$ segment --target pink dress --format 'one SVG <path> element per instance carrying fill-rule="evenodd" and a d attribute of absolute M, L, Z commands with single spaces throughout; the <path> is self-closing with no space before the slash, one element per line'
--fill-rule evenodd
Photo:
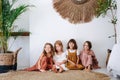
<path fill-rule="evenodd" d="M 91 50 L 87 52 L 85 52 L 84 50 L 80 52 L 80 59 L 83 66 L 86 67 L 90 65 L 92 66 L 92 68 L 96 69 L 97 68 L 101 68 L 98 66 L 98 62 L 93 51 Z"/>

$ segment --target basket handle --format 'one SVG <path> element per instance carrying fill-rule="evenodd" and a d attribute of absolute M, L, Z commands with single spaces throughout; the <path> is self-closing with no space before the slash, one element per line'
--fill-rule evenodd
<path fill-rule="evenodd" d="M 17 56 L 19 52 L 22 48 L 21 47 L 15 51 L 13 55 L 14 55 L 13 66 L 17 61 Z"/>

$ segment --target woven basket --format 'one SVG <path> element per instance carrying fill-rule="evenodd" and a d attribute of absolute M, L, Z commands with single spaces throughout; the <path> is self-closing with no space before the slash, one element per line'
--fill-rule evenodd
<path fill-rule="evenodd" d="M 3 66 L 13 65 L 14 55 L 13 53 L 0 53 L 0 66 L 5 65 Z"/>
<path fill-rule="evenodd" d="M 10 70 L 16 70 L 17 68 L 17 56 L 18 52 L 23 48 L 20 48 L 14 52 L 8 51 L 8 53 L 0 53 L 0 73 L 8 72 Z"/>

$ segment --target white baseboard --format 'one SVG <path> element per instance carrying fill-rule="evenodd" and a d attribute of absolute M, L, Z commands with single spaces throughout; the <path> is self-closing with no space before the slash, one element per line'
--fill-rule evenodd
<path fill-rule="evenodd" d="M 30 66 L 17 66 L 17 70 L 28 68 Z"/>

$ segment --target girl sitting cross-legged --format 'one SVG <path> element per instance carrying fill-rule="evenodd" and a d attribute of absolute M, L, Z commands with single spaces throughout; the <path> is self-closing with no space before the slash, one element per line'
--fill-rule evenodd
<path fill-rule="evenodd" d="M 60 73 L 64 71 L 64 70 L 68 70 L 67 69 L 65 66 L 65 64 L 67 60 L 66 55 L 63 51 L 63 45 L 61 41 L 59 40 L 57 40 L 54 45 L 55 52 L 55 56 L 54 54 L 53 59 L 55 64 L 53 66 L 52 70 L 57 73 L 57 72 L 61 72 Z"/>
<path fill-rule="evenodd" d="M 92 45 L 90 41 L 85 41 L 83 45 L 83 49 L 84 50 L 80 51 L 80 60 L 82 64 L 85 68 L 85 71 L 91 71 L 92 68 L 96 69 L 97 68 L 101 68 L 98 66 L 98 62 L 94 53 L 92 49 L 91 51 Z"/>
<path fill-rule="evenodd" d="M 75 69 L 73 70 L 78 69 L 83 69 L 84 67 L 80 64 L 79 63 L 79 53 L 78 53 L 76 41 L 74 39 L 70 39 L 67 45 L 67 49 L 66 53 L 67 57 L 67 68 L 71 70 L 72 70 Z"/>

